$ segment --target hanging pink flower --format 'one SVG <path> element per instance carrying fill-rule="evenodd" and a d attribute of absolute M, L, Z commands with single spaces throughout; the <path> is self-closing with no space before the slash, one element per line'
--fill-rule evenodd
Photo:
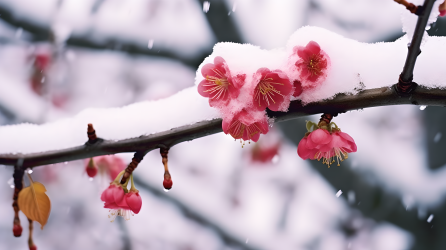
<path fill-rule="evenodd" d="M 138 190 L 130 190 L 129 193 L 126 194 L 125 197 L 127 204 L 132 211 L 133 213 L 138 214 L 141 208 L 142 204 L 142 200 Z"/>
<path fill-rule="evenodd" d="M 214 60 L 214 64 L 207 64 L 202 67 L 201 72 L 205 79 L 201 81 L 198 87 L 198 93 L 204 97 L 209 97 L 209 103 L 211 107 L 216 107 L 221 106 L 227 104 L 230 99 L 234 99 L 238 97 L 240 88 L 243 84 L 245 80 L 246 75 L 243 74 L 241 75 L 232 76 L 230 72 L 226 62 L 222 57 L 217 56 Z"/>
<path fill-rule="evenodd" d="M 142 200 L 139 194 L 139 191 L 135 188 L 133 178 L 133 173 L 130 177 L 131 187 L 130 191 L 127 190 L 128 180 L 123 186 L 120 183 L 121 178 L 126 171 L 122 171 L 102 194 L 101 199 L 104 203 L 104 208 L 110 209 L 110 213 L 109 217 L 113 221 L 117 216 L 121 216 L 128 220 L 130 219 L 130 215 L 134 214 L 138 214 L 141 208 L 142 204 Z"/>
<path fill-rule="evenodd" d="M 339 163 L 348 158 L 348 153 L 357 152 L 357 147 L 352 137 L 347 134 L 340 131 L 336 124 L 332 122 L 328 124 L 321 119 L 318 125 L 311 122 L 307 122 L 307 129 L 316 128 L 315 130 L 306 134 L 303 139 L 299 142 L 297 152 L 302 159 L 315 159 L 319 160 L 322 159 L 324 164 L 330 165 L 336 161 L 340 165 Z"/>
<path fill-rule="evenodd" d="M 253 140 L 251 141 L 257 142 L 261 134 L 266 134 L 269 130 L 267 118 L 263 112 L 259 112 L 251 111 L 251 113 L 250 114 L 245 108 L 230 119 L 223 119 L 222 127 L 225 134 L 229 134 L 235 139 L 242 139 L 245 141 Z"/>
<path fill-rule="evenodd" d="M 109 187 L 102 193 L 101 198 L 101 199 L 104 203 L 105 201 L 104 208 L 108 208 L 115 209 L 119 207 L 123 207 L 123 208 L 127 207 L 127 205 L 124 198 L 125 194 L 125 192 L 123 188 L 120 184 L 112 183 L 111 183 Z"/>
<path fill-rule="evenodd" d="M 325 153 L 324 157 L 328 159 L 327 162 L 333 163 L 336 159 L 338 167 L 342 161 L 348 158 L 348 153 L 357 152 L 357 147 L 353 138 L 346 133 L 341 132 L 339 129 L 332 129 L 332 140 L 327 148 L 330 149 Z"/>
<path fill-rule="evenodd" d="M 299 46 L 294 47 L 294 52 L 301 58 L 294 63 L 300 74 L 300 80 L 304 89 L 308 89 L 316 87 L 325 79 L 327 75 L 327 71 L 329 64 L 329 57 L 325 52 L 321 50 L 320 46 L 314 41 L 310 41 L 305 47 Z"/>
<path fill-rule="evenodd" d="M 327 130 L 323 129 L 317 129 L 307 135 L 299 142 L 297 151 L 299 156 L 303 159 L 317 159 L 316 156 L 324 153 L 329 150 L 328 146 L 332 139 L 331 134 Z"/>
<path fill-rule="evenodd" d="M 287 104 L 289 103 L 292 87 L 288 77 L 281 70 L 277 70 L 271 71 L 267 68 L 261 68 L 257 70 L 256 75 L 259 80 L 254 90 L 253 101 L 254 107 L 259 110 L 264 110 L 268 107 L 271 111 L 279 111 L 286 110 L 288 105 L 284 107 L 283 103 Z"/>

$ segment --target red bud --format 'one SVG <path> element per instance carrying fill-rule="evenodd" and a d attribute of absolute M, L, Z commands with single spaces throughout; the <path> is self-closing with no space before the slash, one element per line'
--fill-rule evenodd
<path fill-rule="evenodd" d="M 173 183 L 171 179 L 164 179 L 163 184 L 164 188 L 168 190 L 170 190 L 172 187 Z"/>
<path fill-rule="evenodd" d="M 13 226 L 13 233 L 15 237 L 20 237 L 22 233 L 22 228 L 20 224 L 17 224 Z"/>

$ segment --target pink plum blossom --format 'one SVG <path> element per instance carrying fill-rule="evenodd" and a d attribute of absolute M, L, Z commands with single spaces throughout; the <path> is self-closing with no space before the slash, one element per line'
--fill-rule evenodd
<path fill-rule="evenodd" d="M 327 71 L 329 64 L 329 58 L 327 54 L 320 48 L 319 44 L 311 40 L 305 47 L 299 46 L 294 47 L 294 52 L 301 58 L 294 63 L 300 74 L 300 80 L 302 84 L 303 89 L 309 89 L 314 88 L 320 85 L 327 75 Z"/>
<path fill-rule="evenodd" d="M 277 70 L 271 71 L 267 68 L 261 68 L 257 70 L 256 74 L 258 81 L 254 90 L 253 97 L 253 101 L 254 107 L 259 110 L 263 110 L 268 107 L 271 111 L 282 111 L 286 109 L 288 105 L 284 106 L 283 104 L 289 104 L 292 86 L 288 77 L 281 70 Z"/>
<path fill-rule="evenodd" d="M 269 130 L 267 118 L 264 112 L 259 113 L 251 109 L 249 113 L 246 109 L 244 109 L 238 113 L 231 118 L 230 119 L 224 118 L 222 126 L 225 134 L 229 134 L 235 139 L 242 139 L 245 141 L 253 140 L 251 141 L 257 142 L 261 134 L 266 134 Z"/>
<path fill-rule="evenodd" d="M 230 99 L 234 99 L 238 97 L 240 90 L 239 90 L 244 83 L 246 75 L 243 74 L 241 75 L 232 76 L 227 65 L 226 61 L 221 57 L 217 56 L 214 60 L 214 64 L 207 64 L 202 67 L 201 71 L 202 75 L 205 79 L 201 81 L 198 87 L 198 93 L 204 97 L 209 97 L 209 103 L 211 107 L 217 107 L 226 105 Z"/>

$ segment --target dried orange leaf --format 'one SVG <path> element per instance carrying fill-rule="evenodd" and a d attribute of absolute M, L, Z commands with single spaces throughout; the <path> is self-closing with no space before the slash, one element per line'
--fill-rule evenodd
<path fill-rule="evenodd" d="M 28 218 L 41 224 L 41 230 L 47 222 L 50 213 L 51 207 L 51 203 L 49 197 L 45 193 L 46 189 L 42 183 L 36 182 L 32 182 L 29 186 L 21 190 L 18 196 L 18 204 L 20 209 Z"/>

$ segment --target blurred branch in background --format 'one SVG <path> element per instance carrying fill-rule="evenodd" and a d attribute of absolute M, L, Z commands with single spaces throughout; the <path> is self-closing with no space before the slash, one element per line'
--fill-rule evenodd
<path fill-rule="evenodd" d="M 222 228 L 217 224 L 213 222 L 204 216 L 190 208 L 186 205 L 180 201 L 171 196 L 167 195 L 157 187 L 153 186 L 148 182 L 144 181 L 138 177 L 135 176 L 134 179 L 135 183 L 139 188 L 149 192 L 166 201 L 175 205 L 185 216 L 202 225 L 209 228 L 222 238 L 222 240 L 226 245 L 236 247 L 236 249 L 241 249 L 252 250 L 256 249 L 250 243 L 249 245 L 244 242 Z"/>
<path fill-rule="evenodd" d="M 87 37 L 71 35 L 64 44 L 68 46 L 99 50 L 111 50 L 126 53 L 133 55 L 138 55 L 158 57 L 166 58 L 179 61 L 196 69 L 203 60 L 209 53 L 209 51 L 205 51 L 199 56 L 191 58 L 190 57 L 182 56 L 170 51 L 152 50 L 142 47 L 135 43 L 121 41 L 117 39 L 109 39 L 102 42 L 92 40 Z M 5 7 L 0 5 L 0 17 L 2 20 L 15 27 L 20 28 L 30 33 L 32 36 L 31 42 L 48 41 L 53 41 L 53 36 L 51 27 L 47 27 L 23 18 L 13 15 L 11 11 Z"/>
<path fill-rule="evenodd" d="M 352 169 L 352 161 L 344 161 L 342 167 L 328 168 L 318 161 L 310 161 L 313 168 L 318 172 L 333 186 L 335 190 L 341 190 L 346 193 L 353 192 L 353 200 L 347 200 L 351 208 L 358 210 L 366 217 L 379 221 L 387 221 L 404 229 L 412 233 L 416 239 L 415 243 L 411 250 L 436 249 L 441 249 L 446 243 L 446 238 L 439 236 L 446 231 L 446 204 L 444 203 L 435 209 L 429 211 L 425 211 L 422 218 L 417 210 L 410 207 L 404 207 L 400 196 L 390 192 L 384 187 L 370 182 L 365 175 Z M 306 131 L 304 126 L 305 118 L 300 118 L 279 124 L 286 137 L 297 146 Z M 434 226 L 426 221 L 428 213 L 435 213 L 436 222 Z M 356 229 L 346 224 L 344 230 L 348 231 L 353 235 Z M 347 195 L 341 197 L 348 199 Z"/>

